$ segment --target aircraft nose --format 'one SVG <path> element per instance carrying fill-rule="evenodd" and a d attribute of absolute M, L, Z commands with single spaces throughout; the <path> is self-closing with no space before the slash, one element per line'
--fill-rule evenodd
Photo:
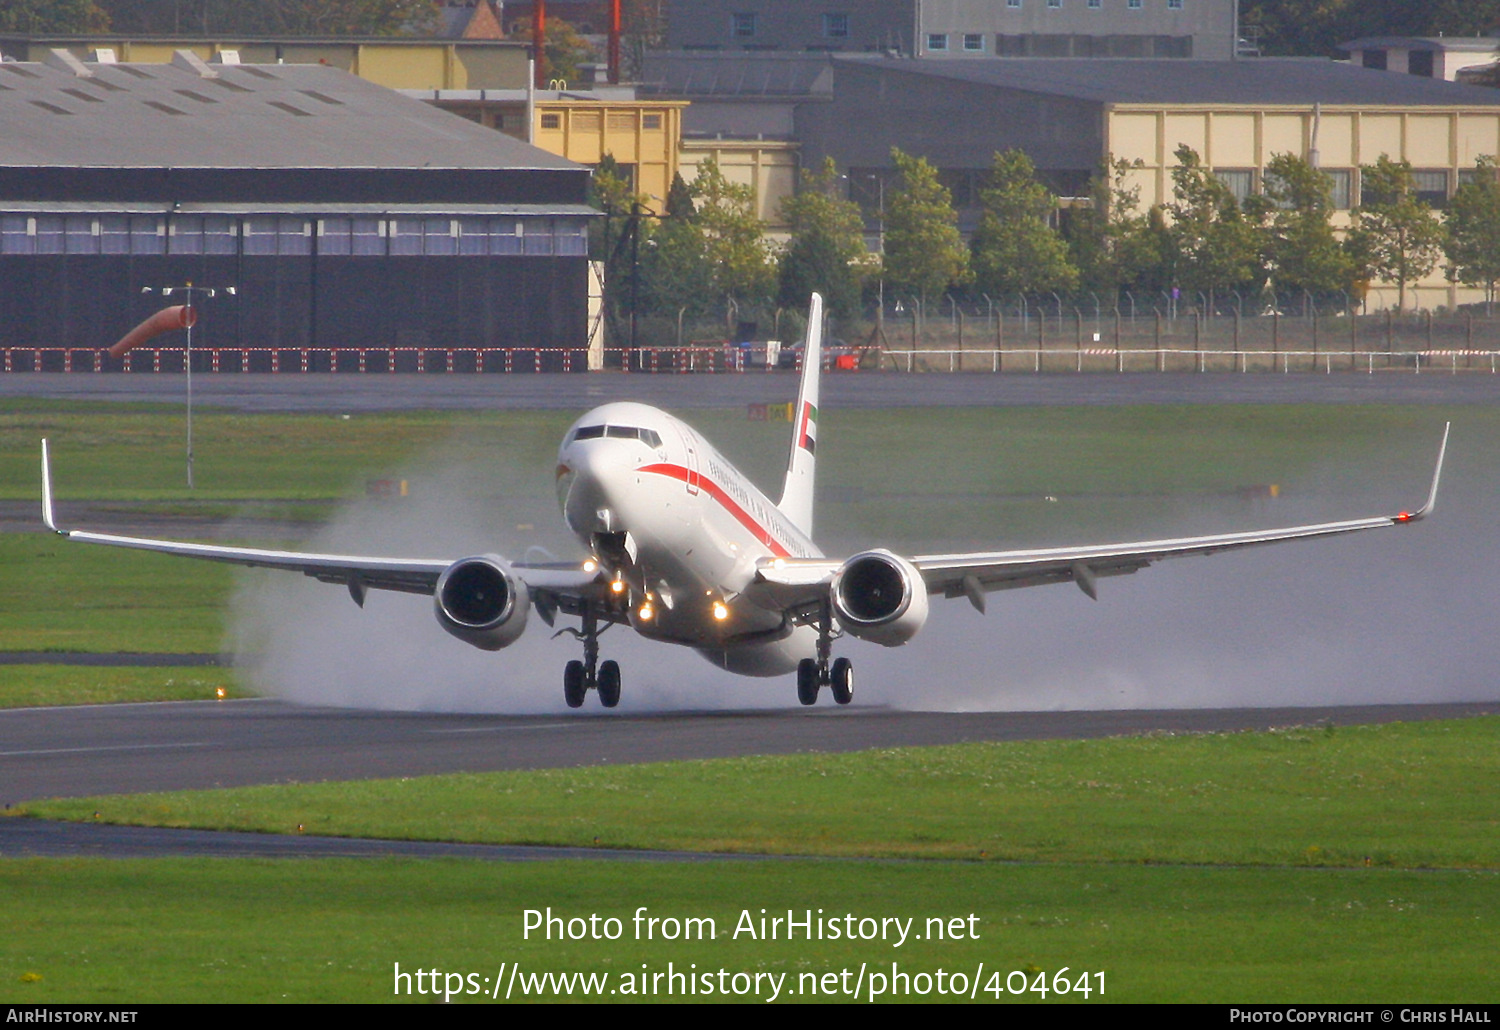
<path fill-rule="evenodd" d="M 566 522 L 576 534 L 613 531 L 612 508 L 608 480 L 613 466 L 604 453 L 609 445 L 603 441 L 589 441 L 572 447 L 557 470 L 558 499 Z"/>

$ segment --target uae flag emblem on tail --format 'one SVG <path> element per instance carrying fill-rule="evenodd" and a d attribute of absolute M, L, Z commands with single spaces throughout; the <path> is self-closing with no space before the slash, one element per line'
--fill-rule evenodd
<path fill-rule="evenodd" d="M 799 445 L 811 454 L 815 453 L 815 444 L 817 409 L 814 405 L 808 402 L 804 402 L 802 425 L 799 435 Z"/>

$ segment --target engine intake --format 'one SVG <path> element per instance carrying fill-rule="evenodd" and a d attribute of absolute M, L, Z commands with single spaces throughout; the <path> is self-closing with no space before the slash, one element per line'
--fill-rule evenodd
<path fill-rule="evenodd" d="M 886 550 L 873 550 L 856 555 L 847 560 L 832 582 L 831 590 L 834 613 L 841 627 L 852 636 L 887 646 L 898 646 L 910 640 L 924 625 L 928 615 L 928 599 L 926 585 L 918 569 L 907 560 Z"/>
<path fill-rule="evenodd" d="M 513 643 L 524 632 L 531 603 L 527 586 L 497 555 L 486 555 L 461 559 L 453 563 L 438 580 L 434 595 L 435 610 L 439 624 L 450 634 L 480 649 L 497 651 Z"/>

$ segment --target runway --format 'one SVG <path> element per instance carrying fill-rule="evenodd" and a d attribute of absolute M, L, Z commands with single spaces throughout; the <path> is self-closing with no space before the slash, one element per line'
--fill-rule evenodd
<path fill-rule="evenodd" d="M 904 373 L 831 373 L 822 379 L 822 401 L 829 408 L 1202 404 L 1489 404 L 1500 401 L 1500 376 L 1477 372 L 1458 374 L 1404 372 L 1316 374 L 1145 373 L 1122 375 Z M 235 374 L 199 375 L 194 382 L 195 406 L 259 412 L 347 413 L 400 410 L 584 410 L 612 400 L 634 400 L 673 410 L 719 409 L 791 400 L 796 392 L 796 377 L 791 371 L 709 375 L 623 374 L 401 375 Z M 24 397 L 73 401 L 181 404 L 185 397 L 184 376 L 171 374 L 91 374 L 13 373 L 0 376 L 0 400 Z"/>
<path fill-rule="evenodd" d="M 586 711 L 559 716 L 460 715 L 299 707 L 271 699 L 56 707 L 0 711 L 0 803 L 10 806 L 29 799 L 312 781 L 412 776 L 451 772 L 555 768 L 754 755 L 828 752 L 979 741 L 1098 737 L 1149 732 L 1233 731 L 1328 722 L 1350 724 L 1466 717 L 1500 710 L 1495 703 L 1161 710 L 933 713 L 856 706 L 756 711 L 692 711 L 638 716 Z"/>

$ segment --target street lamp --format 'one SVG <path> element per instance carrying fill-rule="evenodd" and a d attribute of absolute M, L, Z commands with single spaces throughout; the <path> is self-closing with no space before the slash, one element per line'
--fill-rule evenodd
<path fill-rule="evenodd" d="M 206 299 L 212 298 L 220 292 L 233 296 L 237 293 L 236 287 L 230 286 L 217 289 L 195 285 L 189 281 L 180 286 L 142 287 L 142 294 L 160 293 L 164 298 L 177 292 L 186 294 L 184 325 L 187 334 L 184 355 L 184 367 L 186 375 L 186 472 L 188 489 L 194 489 L 193 462 L 192 378 L 191 353 L 193 327 L 196 321 L 196 311 L 194 307 L 194 294 Z"/>

